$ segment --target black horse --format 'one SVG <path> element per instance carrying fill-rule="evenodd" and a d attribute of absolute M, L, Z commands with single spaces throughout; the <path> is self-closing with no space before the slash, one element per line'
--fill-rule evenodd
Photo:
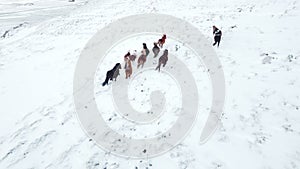
<path fill-rule="evenodd" d="M 119 70 L 120 68 L 121 70 L 121 64 L 119 63 L 117 63 L 111 70 L 107 71 L 106 75 L 106 79 L 105 80 L 102 84 L 102 86 L 104 86 L 108 84 L 109 80 L 114 80 L 112 79 L 116 80 L 118 78 L 116 77 L 120 75 Z"/>

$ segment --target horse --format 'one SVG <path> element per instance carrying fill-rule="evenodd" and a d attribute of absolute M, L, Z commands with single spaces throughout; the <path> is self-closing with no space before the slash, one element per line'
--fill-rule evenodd
<path fill-rule="evenodd" d="M 166 34 L 164 34 L 161 39 L 157 40 L 159 41 L 157 42 L 160 47 L 163 48 L 163 46 L 165 42 L 166 38 Z"/>
<path fill-rule="evenodd" d="M 120 68 L 121 70 L 121 64 L 119 63 L 117 63 L 111 70 L 107 71 L 106 75 L 106 79 L 105 80 L 102 84 L 102 86 L 104 86 L 108 84 L 109 80 L 113 80 L 113 78 L 116 82 L 117 76 L 118 76 L 120 75 L 119 70 Z"/>
<path fill-rule="evenodd" d="M 162 64 L 164 68 L 168 60 L 168 51 L 169 50 L 165 49 L 163 55 L 159 58 L 159 62 L 158 65 L 155 70 L 159 69 L 157 70 L 160 71 L 160 68 Z"/>
<path fill-rule="evenodd" d="M 132 68 L 131 61 L 132 60 L 128 59 L 127 58 L 126 63 L 125 69 L 126 79 L 129 78 L 130 78 L 130 77 L 132 73 Z"/>
<path fill-rule="evenodd" d="M 154 48 L 153 46 L 152 50 L 154 54 L 154 58 L 156 58 L 160 51 L 160 48 L 158 47 L 156 42 L 154 42 Z"/>
<path fill-rule="evenodd" d="M 144 48 L 141 52 L 141 55 L 138 59 L 138 63 L 137 67 L 138 69 L 141 65 L 143 69 L 144 63 L 146 62 L 147 54 L 146 56 L 146 51 Z"/>
<path fill-rule="evenodd" d="M 147 47 L 146 43 L 143 43 L 143 49 L 145 50 L 146 54 L 146 56 L 148 56 L 150 52 L 148 48 Z"/>
<path fill-rule="evenodd" d="M 130 61 L 134 62 L 137 56 L 136 51 L 135 49 L 134 52 L 134 53 L 130 55 L 129 56 Z"/>

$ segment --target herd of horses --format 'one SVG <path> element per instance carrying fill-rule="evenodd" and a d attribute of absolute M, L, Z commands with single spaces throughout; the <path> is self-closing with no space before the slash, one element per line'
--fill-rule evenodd
<path fill-rule="evenodd" d="M 124 67 L 125 71 L 125 77 L 126 79 L 130 78 L 133 72 L 132 66 L 132 62 L 136 62 L 135 61 L 137 57 L 137 52 L 135 49 L 132 53 L 128 52 L 126 54 L 124 57 L 125 65 Z M 108 85 L 109 80 L 115 80 L 115 82 L 117 78 L 120 74 L 121 65 L 120 63 L 116 63 L 114 67 L 106 73 L 106 78 L 104 82 L 103 81 L 102 86 Z M 137 63 L 137 68 L 143 68 L 144 64 L 147 60 L 147 56 L 149 55 L 150 51 L 147 47 L 146 43 L 143 43 L 143 48 L 141 52 L 141 54 L 138 58 Z M 166 34 L 164 34 L 161 39 L 160 39 L 156 42 L 154 42 L 152 50 L 155 59 L 157 57 L 159 53 L 166 41 Z M 165 49 L 160 57 L 158 61 L 158 64 L 155 70 L 161 71 L 160 70 L 161 66 L 161 64 L 164 68 L 168 60 L 168 51 L 169 50 Z"/>

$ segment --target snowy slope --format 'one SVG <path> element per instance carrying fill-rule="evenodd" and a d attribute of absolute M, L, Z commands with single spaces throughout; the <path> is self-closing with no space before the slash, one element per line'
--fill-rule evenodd
<path fill-rule="evenodd" d="M 67 1 L 63 0 L 53 0 L 49 1 L 37 0 L 1 0 L 0 5 L 0 21 L 1 23 L 0 28 L 1 36 L 3 36 L 2 32 L 4 32 L 7 30 L 14 31 L 18 31 L 15 29 L 20 29 L 19 25 L 21 25 L 21 28 L 35 23 L 39 23 L 45 20 L 50 19 L 54 17 L 64 15 L 78 6 L 82 5 L 86 2 L 83 0 L 78 0 L 71 3 Z M 9 37 L 9 34 L 5 35 Z M 11 34 L 13 32 L 8 32 Z"/>
<path fill-rule="evenodd" d="M 1 1 L 0 10 L 1 34 L 26 21 L 26 26 L 20 28 L 7 37 L 0 39 L 0 148 L 0 168 L 114 168 L 129 169 L 140 168 L 169 169 L 194 168 L 259 169 L 263 168 L 282 169 L 300 168 L 300 73 L 300 49 L 297 38 L 300 34 L 300 4 L 297 0 L 284 1 L 276 0 L 254 1 L 238 0 L 222 0 L 210 1 L 206 0 L 168 1 L 153 0 L 149 1 L 131 0 L 127 1 L 107 0 L 92 0 L 85 4 L 73 4 L 63 12 L 63 6 L 71 4 L 56 0 L 44 2 L 31 0 L 21 1 Z M 204 112 L 199 115 L 198 122 L 184 142 L 166 154 L 152 159 L 138 160 L 119 158 L 105 152 L 84 134 L 76 117 L 72 92 L 74 71 L 77 60 L 85 44 L 100 29 L 121 17 L 148 12 L 169 14 L 189 21 L 211 39 L 211 26 L 215 24 L 222 29 L 224 36 L 220 47 L 216 51 L 223 65 L 226 83 L 226 101 L 222 123 L 218 130 L 206 144 L 199 146 L 199 141 L 202 119 L 206 116 L 205 111 L 209 106 L 210 88 L 204 69 L 197 69 L 198 64 L 189 59 L 192 55 L 182 57 L 198 78 L 199 92 L 205 92 L 201 97 L 203 105 L 199 108 Z M 122 61 L 122 57 L 129 48 L 121 44 L 119 48 L 120 56 L 115 49 L 115 60 L 107 60 L 102 70 L 106 70 L 117 60 Z M 130 131 L 130 127 L 120 128 L 121 119 L 110 114 L 104 114 L 107 119 L 113 117 L 112 122 L 107 121 L 115 129 L 125 133 Z M 107 89 L 99 86 L 94 90 L 98 100 L 107 93 Z M 15 7 L 16 3 L 27 4 L 27 3 L 42 4 L 38 6 Z M 39 18 L 42 8 L 49 9 L 47 17 Z M 101 68 L 95 82 L 102 82 L 104 75 Z M 133 103 L 138 109 L 145 110 L 138 106 L 145 98 L 139 98 Z M 136 80 L 130 90 L 141 90 L 137 86 L 142 82 Z M 164 123 L 167 128 L 175 118 L 169 117 Z M 153 37 L 144 37 L 151 47 Z M 170 41 L 169 48 L 174 50 L 175 41 Z M 181 54 L 186 53 L 183 46 L 177 53 Z M 22 11 L 32 13 L 25 16 Z M 49 10 L 53 7 L 60 10 Z M 149 135 L 153 134 L 149 128 Z M 141 138 L 143 133 L 138 133 Z"/>

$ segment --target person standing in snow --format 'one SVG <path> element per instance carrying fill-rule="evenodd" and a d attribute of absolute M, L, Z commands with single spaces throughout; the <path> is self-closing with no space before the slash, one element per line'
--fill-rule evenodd
<path fill-rule="evenodd" d="M 218 48 L 221 40 L 222 33 L 220 29 L 219 29 L 215 26 L 213 26 L 213 30 L 214 40 L 215 41 L 213 45 L 214 47 L 217 43 L 218 46 Z"/>

